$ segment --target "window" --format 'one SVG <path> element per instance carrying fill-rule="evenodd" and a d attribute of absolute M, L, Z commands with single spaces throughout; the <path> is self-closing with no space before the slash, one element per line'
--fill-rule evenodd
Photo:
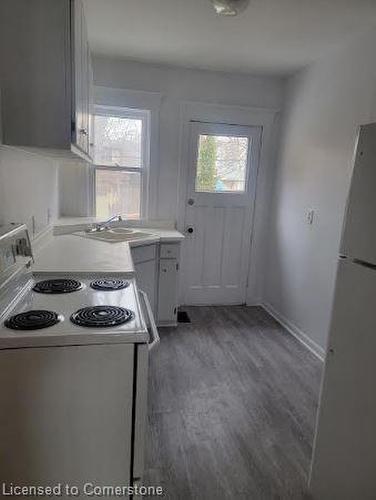
<path fill-rule="evenodd" d="M 149 111 L 104 107 L 96 107 L 94 118 L 94 132 L 95 144 L 93 148 L 93 156 L 95 167 L 95 196 L 96 216 L 106 218 L 118 213 L 129 219 L 139 219 L 145 215 L 147 196 L 147 170 L 149 158 Z"/>
<path fill-rule="evenodd" d="M 198 137 L 198 149 L 196 169 L 195 188 L 195 192 L 246 192 L 248 158 L 249 146 L 249 137 L 230 135 L 218 135 L 200 134 Z"/>

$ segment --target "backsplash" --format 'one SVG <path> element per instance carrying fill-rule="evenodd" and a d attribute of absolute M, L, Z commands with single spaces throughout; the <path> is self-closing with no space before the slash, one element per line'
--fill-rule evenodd
<path fill-rule="evenodd" d="M 59 196 L 59 210 L 60 216 L 90 216 L 94 215 L 93 200 L 93 195 L 94 169 L 87 163 L 83 161 L 78 160 L 74 161 L 69 161 L 61 162 L 58 174 Z"/>
<path fill-rule="evenodd" d="M 50 224 L 57 217 L 58 205 L 58 163 L 51 159 L 17 149 L 0 146 L 0 224 L 12 222 L 22 222 L 27 224 L 31 237 L 35 236 Z"/>

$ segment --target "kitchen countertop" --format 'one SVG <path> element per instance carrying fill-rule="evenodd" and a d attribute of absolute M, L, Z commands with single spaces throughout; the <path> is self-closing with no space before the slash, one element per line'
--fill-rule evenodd
<path fill-rule="evenodd" d="M 107 242 L 72 234 L 73 231 L 83 230 L 88 224 L 101 221 L 95 218 L 63 218 L 58 220 L 53 228 L 54 235 L 49 237 L 36 254 L 32 272 L 48 274 L 70 274 L 119 275 L 130 278 L 134 276 L 135 272 L 130 249 L 137 246 L 143 246 L 161 242 L 169 243 L 182 241 L 185 237 L 170 225 L 165 224 L 165 227 L 150 227 L 150 223 L 143 223 L 141 227 L 132 224 L 128 225 L 138 231 L 147 233 L 152 236 L 128 242 Z M 114 223 L 113 226 L 124 226 L 124 223 Z"/>
<path fill-rule="evenodd" d="M 55 274 L 61 273 L 66 275 L 71 274 L 84 273 L 97 275 L 102 274 L 110 275 L 113 274 L 131 277 L 135 274 L 134 268 L 129 245 L 124 242 L 113 244 L 96 240 L 80 237 L 73 235 L 61 235 L 59 236 L 52 236 L 46 244 L 42 246 L 40 250 L 35 257 L 35 262 L 32 267 L 33 272 Z"/>
<path fill-rule="evenodd" d="M 110 224 L 111 227 L 128 227 L 141 232 L 150 233 L 155 237 L 142 240 L 129 241 L 130 247 L 143 245 L 147 243 L 160 242 L 178 242 L 184 239 L 184 235 L 175 229 L 174 224 L 170 221 L 127 221 L 126 223 L 117 221 Z M 103 220 L 95 217 L 62 217 L 57 220 L 53 227 L 54 235 L 65 234 L 70 234 L 74 231 L 84 230 L 87 226 L 91 224 L 103 222 Z M 111 243 L 115 245 L 120 243 Z"/>

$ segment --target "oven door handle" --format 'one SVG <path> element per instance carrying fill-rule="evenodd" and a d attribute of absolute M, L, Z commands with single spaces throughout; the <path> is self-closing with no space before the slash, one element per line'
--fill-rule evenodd
<path fill-rule="evenodd" d="M 149 351 L 156 347 L 160 342 L 160 339 L 157 327 L 156 326 L 153 314 L 149 300 L 147 295 L 144 291 L 140 290 L 139 289 L 139 293 L 144 303 L 148 318 L 150 326 L 152 340 L 149 342 L 148 347 Z"/>

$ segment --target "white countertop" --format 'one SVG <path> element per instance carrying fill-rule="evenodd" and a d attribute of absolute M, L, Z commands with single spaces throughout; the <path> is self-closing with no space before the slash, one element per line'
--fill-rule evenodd
<path fill-rule="evenodd" d="M 158 242 L 177 242 L 184 239 L 184 235 L 175 229 L 174 224 L 170 221 L 131 221 L 123 222 L 114 222 L 110 224 L 113 227 L 125 226 L 141 232 L 152 233 L 155 238 L 149 238 L 149 245 L 151 239 L 153 239 Z M 96 223 L 103 222 L 103 220 L 96 217 L 62 217 L 57 220 L 53 227 L 55 235 L 62 234 L 66 234 L 85 229 L 88 225 Z M 147 241 L 134 241 L 130 242 L 131 247 L 145 244 Z"/>
<path fill-rule="evenodd" d="M 135 273 L 129 245 L 127 243 L 121 242 L 114 244 L 76 236 L 74 235 L 61 235 L 59 236 L 52 236 L 46 244 L 42 246 L 35 258 L 35 262 L 32 268 L 33 272 L 40 273 L 58 273 L 71 274 L 84 273 L 96 275 L 103 274 L 112 275 L 110 274 L 123 275 L 131 278 Z"/>
<path fill-rule="evenodd" d="M 78 231 L 85 228 L 88 224 L 99 221 L 95 218 L 78 218 L 63 218 L 58 220 L 53 229 L 55 234 L 46 238 L 46 243 L 41 245 L 36 255 L 33 270 L 36 273 L 86 274 L 119 275 L 130 277 L 134 276 L 135 272 L 130 249 L 132 247 L 148 245 L 161 242 L 169 243 L 178 242 L 185 238 L 182 234 L 172 227 L 149 227 L 146 222 L 141 227 L 131 224 L 132 228 L 138 231 L 148 233 L 148 238 L 127 242 L 107 242 L 71 234 L 74 231 Z"/>

